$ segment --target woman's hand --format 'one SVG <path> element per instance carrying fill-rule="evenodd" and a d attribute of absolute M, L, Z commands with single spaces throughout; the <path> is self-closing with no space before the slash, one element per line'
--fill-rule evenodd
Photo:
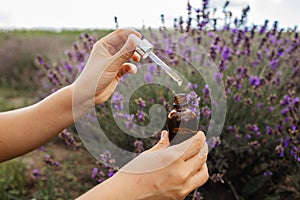
<path fill-rule="evenodd" d="M 102 183 L 91 190 L 84 195 L 79 198 L 81 199 L 122 199 L 126 200 L 133 199 L 145 199 L 149 200 L 184 199 L 191 191 L 205 183 L 209 177 L 208 171 L 206 163 L 208 148 L 205 140 L 205 136 L 202 132 L 198 132 L 193 138 L 189 139 L 192 142 L 184 144 L 190 144 L 180 157 L 170 164 L 158 170 L 141 173 L 132 173 L 122 172 L 122 169 L 111 178 Z M 158 151 L 162 151 L 151 159 L 146 162 L 149 163 L 154 163 L 159 162 L 162 158 L 165 159 L 172 158 L 177 152 L 182 150 L 184 145 L 183 143 L 169 147 L 168 133 L 163 130 L 162 138 L 156 146 L 142 154 L 148 154 Z"/>
<path fill-rule="evenodd" d="M 126 62 L 132 58 L 135 62 L 139 61 L 140 57 L 136 52 L 135 54 L 136 45 L 133 39 L 130 38 L 130 34 L 134 34 L 141 39 L 141 34 L 131 29 L 119 29 L 109 34 L 101 39 L 94 45 L 89 58 L 83 71 L 74 84 L 75 88 L 78 92 L 75 94 L 76 96 L 80 95 L 79 102 L 90 100 L 91 97 L 95 104 L 100 104 L 107 100 L 111 95 L 115 89 L 120 79 L 124 74 L 128 73 L 136 73 L 137 70 L 135 65 Z"/>

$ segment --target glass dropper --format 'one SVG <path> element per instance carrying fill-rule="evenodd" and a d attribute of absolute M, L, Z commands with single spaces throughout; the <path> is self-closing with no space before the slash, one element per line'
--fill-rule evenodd
<path fill-rule="evenodd" d="M 168 75 L 175 81 L 177 82 L 178 86 L 181 86 L 182 84 L 182 80 L 177 73 L 174 72 L 176 71 L 174 71 L 160 59 L 157 55 L 152 52 L 150 54 L 149 52 L 149 57 L 159 66 L 164 70 L 165 70 Z"/>
<path fill-rule="evenodd" d="M 136 36 L 137 35 L 131 34 L 130 37 L 132 37 L 135 41 L 137 45 L 136 50 L 144 59 L 148 57 L 150 58 L 168 74 L 173 80 L 177 82 L 178 86 L 181 86 L 183 81 L 182 80 L 178 74 L 174 71 L 160 59 L 157 55 L 153 53 L 153 46 L 149 41 L 145 39 L 141 39 Z"/>

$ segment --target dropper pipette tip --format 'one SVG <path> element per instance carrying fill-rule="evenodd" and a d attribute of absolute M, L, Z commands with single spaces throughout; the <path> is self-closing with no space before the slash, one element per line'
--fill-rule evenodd
<path fill-rule="evenodd" d="M 157 56 L 152 52 L 150 54 L 149 52 L 149 57 L 159 66 L 166 71 L 167 74 L 174 80 L 178 83 L 178 86 L 181 86 L 183 81 L 182 80 L 179 75 L 168 66 Z"/>

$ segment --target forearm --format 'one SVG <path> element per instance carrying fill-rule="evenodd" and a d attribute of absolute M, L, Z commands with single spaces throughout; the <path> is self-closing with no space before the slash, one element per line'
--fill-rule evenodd
<path fill-rule="evenodd" d="M 0 114 L 0 161 L 2 161 L 24 154 L 34 149 L 47 142 L 65 128 L 69 126 L 74 122 L 72 112 L 72 93 L 73 91 L 72 86 L 67 86 L 49 96 L 40 102 L 31 106 L 24 108 L 6 112 Z"/>

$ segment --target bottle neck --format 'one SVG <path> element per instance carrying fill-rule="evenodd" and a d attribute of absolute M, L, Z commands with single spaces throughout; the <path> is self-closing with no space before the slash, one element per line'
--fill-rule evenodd
<path fill-rule="evenodd" d="M 179 112 L 184 111 L 188 109 L 188 105 L 187 104 L 183 105 L 177 104 L 173 104 L 174 111 L 175 110 Z"/>
<path fill-rule="evenodd" d="M 175 94 L 174 98 L 173 107 L 176 111 L 185 111 L 187 109 L 188 105 L 187 99 L 185 94 L 183 93 L 179 93 L 181 94 Z"/>

